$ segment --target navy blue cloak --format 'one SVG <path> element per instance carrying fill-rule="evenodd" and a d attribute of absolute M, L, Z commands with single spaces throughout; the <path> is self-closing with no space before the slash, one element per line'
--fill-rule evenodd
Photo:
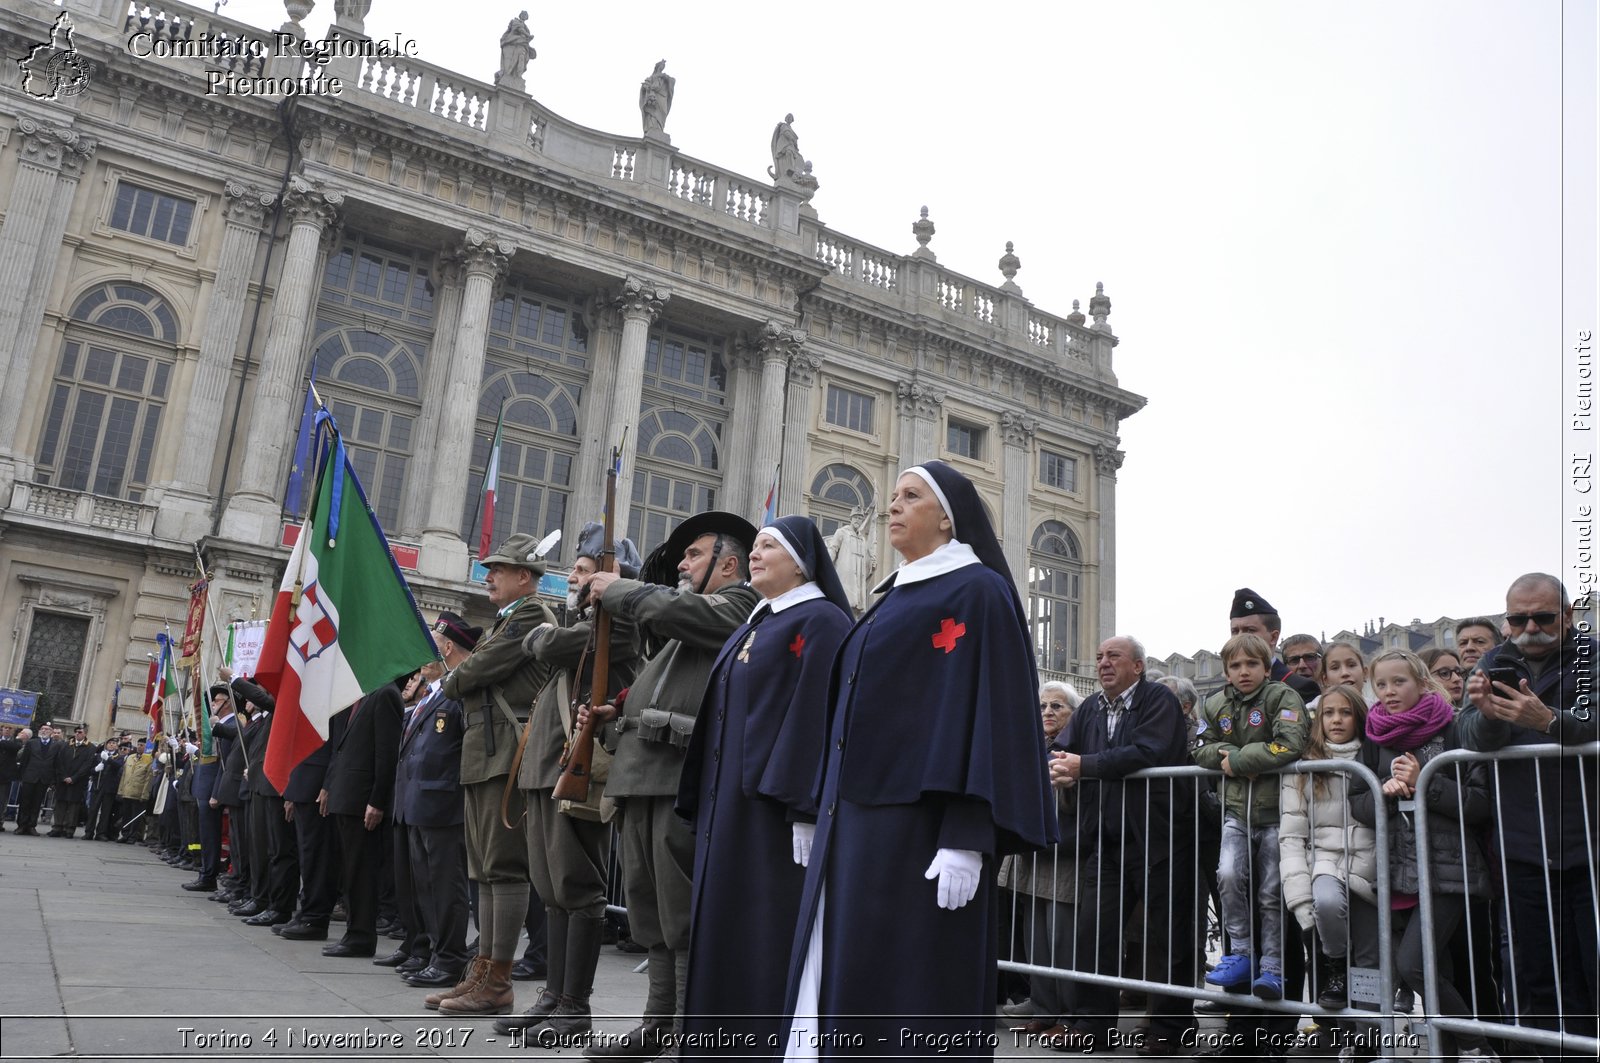
<path fill-rule="evenodd" d="M 781 1033 L 788 957 L 806 870 L 793 862 L 792 820 L 815 817 L 813 786 L 824 754 L 828 684 L 835 653 L 850 627 L 850 617 L 826 599 L 812 599 L 758 617 L 735 631 L 715 662 L 681 777 L 677 809 L 693 822 L 696 843 L 682 1058 L 769 1057 Z"/>
<path fill-rule="evenodd" d="M 999 574 L 977 563 L 923 581 L 892 587 L 857 623 L 841 648 L 832 680 L 828 757 L 821 784 L 819 821 L 792 952 L 785 1011 L 792 1014 L 820 896 L 825 892 L 819 1022 L 821 1059 L 847 1055 L 992 1055 L 994 1046 L 994 973 L 999 946 L 996 874 L 999 855 L 1050 845 L 1058 838 L 1037 699 L 1037 678 L 1013 591 Z M 937 884 L 923 874 L 939 848 L 978 850 L 986 854 L 977 895 L 953 912 L 937 906 Z"/>

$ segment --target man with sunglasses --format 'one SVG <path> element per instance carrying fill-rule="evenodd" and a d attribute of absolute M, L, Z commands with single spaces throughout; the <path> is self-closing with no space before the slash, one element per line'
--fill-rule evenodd
<path fill-rule="evenodd" d="M 1596 844 L 1592 803 L 1596 781 L 1590 760 L 1568 757 L 1505 761 L 1499 764 L 1499 822 L 1495 826 L 1503 850 L 1515 967 L 1516 1007 L 1523 1024 L 1594 1038 L 1597 1027 L 1592 1005 L 1600 991 L 1595 965 L 1600 942 L 1594 919 L 1595 901 L 1589 861 Z M 1456 724 L 1464 748 L 1489 751 L 1519 745 L 1588 743 L 1600 736 L 1595 710 L 1596 639 L 1573 629 L 1571 602 L 1560 580 L 1546 573 L 1527 573 L 1513 582 L 1506 595 L 1505 642 L 1484 654 L 1468 684 L 1469 703 Z M 1494 669 L 1511 669 L 1518 679 L 1515 687 L 1489 678 Z M 1550 947 L 1552 922 L 1557 949 L 1554 957 Z"/>
<path fill-rule="evenodd" d="M 1282 660 L 1287 669 L 1287 674 L 1302 676 L 1315 682 L 1319 664 L 1322 657 L 1321 644 L 1317 638 L 1308 634 L 1294 634 L 1284 640 L 1281 649 Z"/>

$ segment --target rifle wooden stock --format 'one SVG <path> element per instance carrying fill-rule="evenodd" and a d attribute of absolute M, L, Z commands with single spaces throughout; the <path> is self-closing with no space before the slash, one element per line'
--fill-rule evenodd
<path fill-rule="evenodd" d="M 570 738 L 564 751 L 561 774 L 553 791 L 553 798 L 581 803 L 589 799 L 596 725 L 592 710 L 593 705 L 607 703 L 609 688 L 609 659 L 611 647 L 611 617 L 595 602 L 595 620 L 592 630 L 592 680 L 590 686 L 591 712 Z M 616 570 L 612 513 L 615 509 L 617 455 L 615 451 L 607 472 L 606 497 L 600 565 L 600 571 L 612 572 Z"/>

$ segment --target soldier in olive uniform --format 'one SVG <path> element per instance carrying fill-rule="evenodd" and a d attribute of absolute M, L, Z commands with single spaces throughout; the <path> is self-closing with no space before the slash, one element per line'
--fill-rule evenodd
<path fill-rule="evenodd" d="M 533 536 L 520 533 L 510 536 L 498 551 L 481 560 L 488 568 L 486 583 L 490 602 L 499 609 L 495 623 L 467 658 L 444 679 L 443 696 L 463 703 L 461 770 L 469 876 L 479 884 L 479 953 L 455 989 L 430 996 L 424 1003 L 446 1014 L 506 1014 L 514 1001 L 509 973 L 529 903 L 530 885 L 527 855 L 521 829 L 509 830 L 501 823 L 501 803 L 516 752 L 520 729 L 550 668 L 523 653 L 522 638 L 542 623 L 554 623 L 553 613 L 536 598 L 537 584 L 546 567 Z M 519 823 L 525 810 L 522 791 L 511 787 L 508 822 Z"/>
<path fill-rule="evenodd" d="M 555 680 L 546 684 L 534 708 L 526 750 L 519 770 L 519 786 L 527 793 L 526 841 L 533 886 L 543 904 L 547 935 L 548 981 L 535 1005 L 519 1016 L 496 1021 L 498 1032 L 537 1028 L 527 1039 L 528 1043 L 584 1038 L 593 1030 L 590 1005 L 605 915 L 610 802 L 602 803 L 608 755 L 601 749 L 592 768 L 589 801 L 563 811 L 553 792 L 562 774 L 562 755 L 575 722 L 577 707 L 591 702 L 594 660 L 592 610 L 585 608 L 572 628 L 562 630 L 541 626 L 524 638 L 524 651 L 553 667 Z M 639 662 L 632 623 L 618 616 L 612 620 L 607 690 L 599 700 L 608 701 L 631 683 Z M 570 609 L 587 598 L 589 581 L 599 569 L 603 547 L 603 526 L 591 522 L 581 532 L 571 575 Z M 641 559 L 630 539 L 614 543 L 618 571 L 627 578 L 637 577 Z"/>
<path fill-rule="evenodd" d="M 748 556 L 757 530 L 745 520 L 729 513 L 707 512 L 684 521 L 646 563 L 640 582 L 601 572 L 590 578 L 590 592 L 612 616 L 632 621 L 652 653 L 619 705 L 600 705 L 593 710 L 602 742 L 615 753 L 606 792 L 618 803 L 625 894 L 633 939 L 649 950 L 649 989 L 642 1025 L 616 1041 L 588 1047 L 584 1055 L 591 1060 L 652 1059 L 664 1052 L 681 1018 L 688 951 L 694 840 L 674 808 L 682 766 L 712 665 L 729 636 L 747 620 L 760 597 L 748 584 Z"/>

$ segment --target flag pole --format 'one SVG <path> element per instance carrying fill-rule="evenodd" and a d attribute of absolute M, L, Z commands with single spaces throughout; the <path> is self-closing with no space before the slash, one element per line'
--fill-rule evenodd
<path fill-rule="evenodd" d="M 495 443 L 501 436 L 503 425 L 503 413 L 506 400 L 502 397 L 497 415 L 496 428 L 490 439 L 490 450 L 486 457 L 485 474 L 486 478 L 490 466 L 494 461 L 494 456 Z M 480 485 L 473 518 L 470 527 L 477 531 L 482 511 L 482 505 L 484 497 L 484 491 Z"/>

